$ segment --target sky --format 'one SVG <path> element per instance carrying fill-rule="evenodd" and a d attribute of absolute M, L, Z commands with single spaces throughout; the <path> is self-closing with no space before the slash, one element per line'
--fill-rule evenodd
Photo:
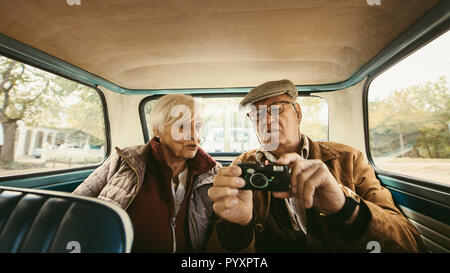
<path fill-rule="evenodd" d="M 444 75 L 447 80 L 447 85 L 450 85 L 450 32 L 448 31 L 440 36 L 384 72 L 374 79 L 369 88 L 369 101 L 376 97 L 382 99 L 388 96 L 392 91 L 406 88 L 412 85 L 416 85 L 423 84 L 429 81 L 436 81 L 439 77 Z"/>

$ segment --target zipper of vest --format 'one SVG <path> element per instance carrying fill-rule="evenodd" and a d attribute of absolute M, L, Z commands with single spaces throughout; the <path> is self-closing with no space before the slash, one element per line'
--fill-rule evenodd
<path fill-rule="evenodd" d="M 197 241 L 198 239 L 197 232 L 194 219 L 193 218 L 191 213 L 189 213 L 189 215 L 191 222 L 192 227 L 194 235 L 195 238 L 191 238 L 191 240 L 195 240 L 194 239 Z M 195 244 L 193 243 L 192 243 L 193 245 Z"/>
<path fill-rule="evenodd" d="M 130 167 L 134 172 L 136 175 L 137 179 L 137 183 L 136 190 L 130 202 L 125 206 L 124 210 L 128 210 L 127 209 L 131 204 L 135 198 L 138 192 L 140 182 L 140 178 L 137 171 L 136 171 L 124 156 L 118 151 L 116 151 L 119 155 Z"/>
<path fill-rule="evenodd" d="M 175 215 L 172 219 L 171 226 L 172 231 L 173 243 L 172 253 L 175 253 L 176 251 L 176 235 L 175 231 L 176 223 L 176 217 Z"/>

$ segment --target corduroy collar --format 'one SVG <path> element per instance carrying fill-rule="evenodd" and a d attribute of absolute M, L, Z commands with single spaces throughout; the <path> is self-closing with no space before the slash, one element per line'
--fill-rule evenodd
<path fill-rule="evenodd" d="M 166 163 L 161 151 L 161 144 L 158 138 L 155 137 L 144 145 L 138 145 L 127 147 L 123 149 L 116 148 L 117 153 L 125 160 L 141 179 L 143 179 L 151 157 L 161 166 L 170 168 L 167 163 Z M 199 149 L 195 157 L 188 160 L 188 166 L 193 175 L 200 174 L 207 172 L 216 166 L 217 162 L 213 158 L 200 148 Z"/>
<path fill-rule="evenodd" d="M 187 160 L 188 166 L 190 170 L 194 173 L 203 173 L 208 171 L 213 168 L 216 164 L 216 162 L 213 158 L 200 148 L 199 148 L 194 158 Z M 161 144 L 158 138 L 154 137 L 149 143 L 151 147 L 154 158 L 159 164 L 164 165 L 168 167 L 168 164 L 167 164 L 161 149 Z"/>

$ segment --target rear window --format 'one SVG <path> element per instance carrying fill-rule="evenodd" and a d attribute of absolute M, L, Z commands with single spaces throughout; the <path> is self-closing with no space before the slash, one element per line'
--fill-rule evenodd
<path fill-rule="evenodd" d="M 450 70 L 450 33 L 447 32 L 385 71 L 372 81 L 368 90 L 368 107 L 370 154 L 375 165 L 380 169 L 414 177 L 427 179 L 450 185 L 450 94 L 449 90 Z"/>
<path fill-rule="evenodd" d="M 204 140 L 201 146 L 207 152 L 213 154 L 228 153 L 239 154 L 249 150 L 259 148 L 260 146 L 251 121 L 244 112 L 239 111 L 238 106 L 243 97 L 209 97 L 195 96 L 196 99 L 202 102 L 203 108 L 203 136 Z M 299 97 L 298 100 L 302 109 L 303 115 L 303 119 L 301 125 L 301 132 L 315 140 L 328 140 L 328 105 L 324 100 L 318 97 Z M 156 99 L 146 101 L 144 108 L 145 117 L 148 131 L 151 108 Z"/>
<path fill-rule="evenodd" d="M 101 98 L 95 89 L 85 86 L 64 78 L 14 60 L 0 56 L 0 176 L 4 176 L 28 173 L 33 173 L 99 164 L 105 158 L 106 148 L 105 122 Z"/>

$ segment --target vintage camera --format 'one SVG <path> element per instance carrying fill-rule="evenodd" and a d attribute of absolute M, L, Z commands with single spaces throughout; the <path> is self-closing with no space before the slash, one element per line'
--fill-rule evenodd
<path fill-rule="evenodd" d="M 245 185 L 242 189 L 274 191 L 279 192 L 285 192 L 289 191 L 290 179 L 290 174 L 289 169 L 287 165 L 282 165 L 273 163 L 265 162 L 266 163 L 252 162 L 246 162 L 238 164 L 242 171 L 241 177 L 245 179 Z"/>

